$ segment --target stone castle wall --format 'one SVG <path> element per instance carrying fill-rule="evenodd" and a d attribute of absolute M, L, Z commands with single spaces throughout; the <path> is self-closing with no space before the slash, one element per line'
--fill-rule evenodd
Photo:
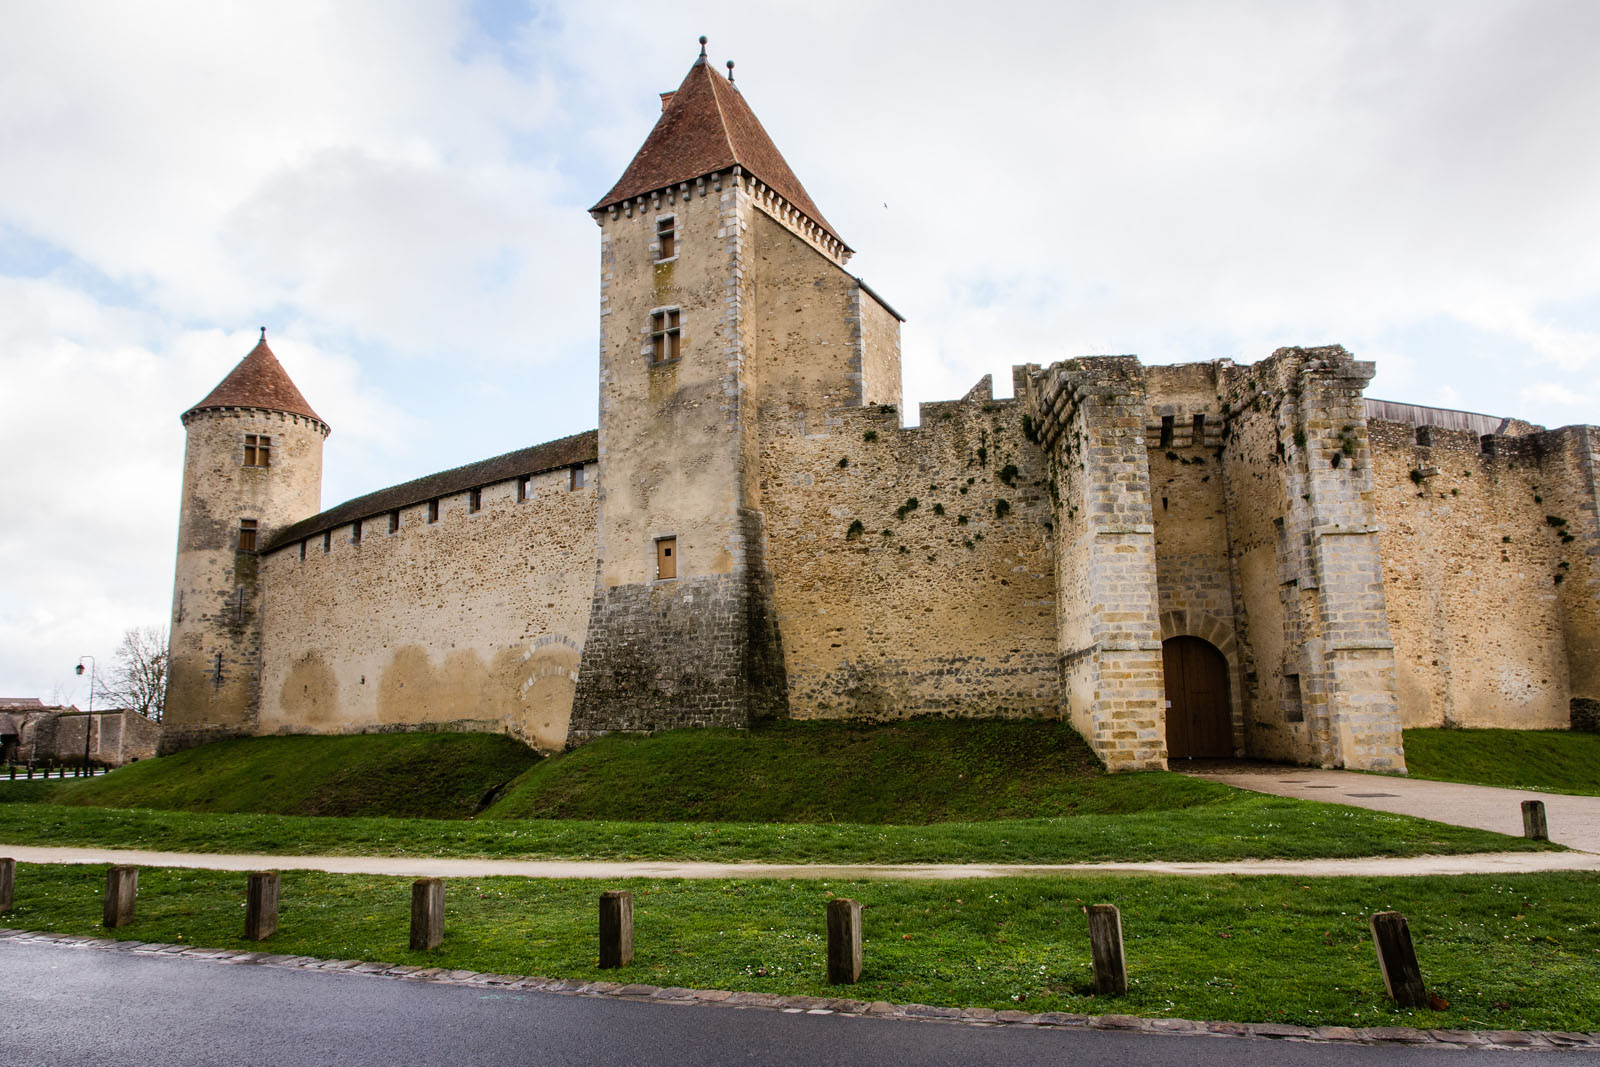
<path fill-rule="evenodd" d="M 260 559 L 264 599 L 260 733 L 351 732 L 392 729 L 448 728 L 504 731 L 546 751 L 564 747 L 587 623 L 594 577 L 595 493 L 591 486 L 573 489 L 569 467 L 530 476 L 522 502 L 515 479 L 482 486 L 479 511 L 472 512 L 466 490 L 438 498 L 438 521 L 429 523 L 427 501 L 399 508 L 399 528 L 391 534 L 387 512 L 362 519 L 359 543 L 350 523 L 278 547 Z"/>
<path fill-rule="evenodd" d="M 1600 542 L 1594 527 L 1593 488 L 1586 427 L 1485 438 L 1469 431 L 1376 420 L 1370 423 L 1375 463 L 1375 505 L 1382 526 L 1383 566 L 1397 662 L 1401 713 L 1406 726 L 1561 728 L 1569 724 L 1572 697 L 1591 697 L 1588 679 L 1572 677 L 1571 663 L 1588 658 L 1583 651 L 1595 608 L 1591 553 Z"/>
<path fill-rule="evenodd" d="M 921 405 L 919 427 L 903 427 L 893 405 L 836 409 L 804 433 L 793 427 L 769 427 L 762 452 L 762 489 L 791 714 L 798 718 L 897 719 L 919 714 L 1053 716 L 1058 714 L 1050 495 L 1042 453 L 1025 435 L 1020 403 L 993 400 L 987 378 L 961 401 Z"/>

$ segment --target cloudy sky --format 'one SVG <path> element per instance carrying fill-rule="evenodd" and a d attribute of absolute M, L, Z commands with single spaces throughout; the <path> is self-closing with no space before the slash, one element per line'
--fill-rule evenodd
<path fill-rule="evenodd" d="M 1588 0 L 1308 2 L 988 2 L 821 0 L 792 5 L 484 0 L 192 3 L 0 0 L 0 556 L 0 694 L 85 701 L 71 668 L 81 653 L 107 664 L 123 629 L 168 618 L 184 438 L 178 419 L 250 349 L 259 325 L 310 402 L 335 427 L 325 454 L 324 503 L 596 425 L 597 229 L 585 211 L 619 175 L 708 33 L 714 62 L 736 59 L 736 81 L 824 213 L 859 253 L 851 265 L 904 314 L 906 401 L 956 397 L 987 372 L 1005 392 L 1011 364 L 1128 351 L 1150 362 L 1262 358 L 1281 345 L 1338 342 L 1379 364 L 1371 395 L 1524 417 L 1548 425 L 1600 421 L 1600 5 Z"/>

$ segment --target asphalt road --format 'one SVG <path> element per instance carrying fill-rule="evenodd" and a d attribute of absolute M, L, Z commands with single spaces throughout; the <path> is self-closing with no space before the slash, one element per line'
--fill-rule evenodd
<path fill-rule="evenodd" d="M 925 1065 L 1125 1065 L 1182 1063 L 1186 1067 L 1249 1067 L 1275 1065 L 1462 1064 L 1486 1062 L 1494 1053 L 1430 1048 L 1295 1043 L 1263 1039 L 980 1026 L 579 997 L 170 958 L 80 948 L 0 942 L 0 1063 L 7 1067 L 89 1065 L 273 1067 L 336 1064 L 346 1067 L 449 1067 L 634 1065 L 702 1067 L 760 1064 L 818 1067 Z M 1564 1061 L 1585 1053 L 1545 1052 L 1539 1062 Z"/>

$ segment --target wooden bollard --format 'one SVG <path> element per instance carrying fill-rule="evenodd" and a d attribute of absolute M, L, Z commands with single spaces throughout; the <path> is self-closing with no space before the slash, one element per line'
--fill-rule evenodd
<path fill-rule="evenodd" d="M 862 968 L 862 903 L 851 898 L 834 898 L 828 902 L 826 910 L 827 945 L 827 978 L 830 985 L 854 984 L 859 980 Z"/>
<path fill-rule="evenodd" d="M 244 938 L 253 941 L 262 941 L 273 935 L 278 928 L 278 910 L 280 875 L 275 871 L 259 871 L 250 873 L 248 880 Z"/>
<path fill-rule="evenodd" d="M 410 949 L 427 951 L 438 947 L 442 943 L 444 900 L 444 882 L 442 878 L 427 878 L 414 881 L 412 889 Z"/>
<path fill-rule="evenodd" d="M 1426 1007 L 1427 997 L 1406 918 L 1398 912 L 1385 911 L 1373 914 L 1370 921 L 1371 932 L 1388 995 L 1401 1007 Z"/>
<path fill-rule="evenodd" d="M 0 913 L 10 911 L 14 905 L 15 860 L 11 858 L 0 858 Z"/>
<path fill-rule="evenodd" d="M 1116 905 L 1098 904 L 1087 907 L 1093 972 L 1096 995 L 1105 996 L 1121 996 L 1127 993 L 1128 987 L 1120 912 Z"/>
<path fill-rule="evenodd" d="M 599 897 L 599 967 L 603 969 L 618 968 L 628 965 L 633 957 L 633 903 L 630 891 L 605 891 Z"/>
<path fill-rule="evenodd" d="M 107 928 L 118 928 L 131 922 L 134 915 L 138 876 L 138 867 L 115 865 L 107 869 L 103 915 L 103 925 Z"/>
<path fill-rule="evenodd" d="M 1524 832 L 1524 836 L 1529 839 L 1545 841 L 1549 839 L 1544 801 L 1539 800 L 1526 800 L 1521 802 Z"/>

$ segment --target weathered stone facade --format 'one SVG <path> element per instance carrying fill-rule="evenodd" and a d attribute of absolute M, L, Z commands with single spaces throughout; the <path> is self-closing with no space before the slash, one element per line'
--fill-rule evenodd
<path fill-rule="evenodd" d="M 749 725 L 774 716 L 888 719 L 927 714 L 1068 717 L 1112 770 L 1166 767 L 1170 758 L 1214 753 L 1403 772 L 1401 724 L 1552 726 L 1588 723 L 1599 698 L 1600 431 L 1500 423 L 1487 436 L 1461 428 L 1481 417 L 1366 400 L 1372 366 L 1335 347 L 1280 350 L 1261 362 L 1147 366 L 1127 355 L 1013 368 L 1013 399 L 996 399 L 987 377 L 961 400 L 921 405 L 917 427 L 901 424 L 899 314 L 844 267 L 849 255 L 736 92 L 700 61 L 620 182 L 592 211 L 600 229 L 599 429 L 316 510 L 322 426 L 300 399 L 240 403 L 242 386 L 191 412 L 173 634 L 172 745 L 229 733 L 441 728 L 503 730 L 549 750 L 615 730 Z M 283 440 L 270 471 L 241 469 L 242 434 Z M 239 551 L 233 539 L 242 516 L 261 522 L 258 552 Z"/>

